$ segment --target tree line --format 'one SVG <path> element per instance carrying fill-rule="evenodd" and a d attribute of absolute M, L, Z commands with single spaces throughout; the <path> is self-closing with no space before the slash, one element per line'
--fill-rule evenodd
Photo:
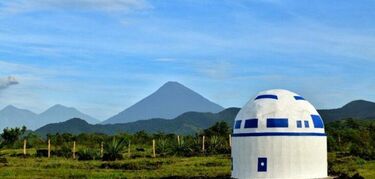
<path fill-rule="evenodd" d="M 140 131 L 134 134 L 122 133 L 114 135 L 109 135 L 97 133 L 83 133 L 76 135 L 65 133 L 48 134 L 47 136 L 42 137 L 33 132 L 27 131 L 25 127 L 17 128 L 5 128 L 0 139 L 0 148 L 9 149 L 21 149 L 24 145 L 23 141 L 27 140 L 26 147 L 36 149 L 36 156 L 40 157 L 46 156 L 47 140 L 54 146 L 51 155 L 64 157 L 68 158 L 72 156 L 72 148 L 73 142 L 78 143 L 77 160 L 117 160 L 126 157 L 136 158 L 137 157 L 152 157 L 152 151 L 151 146 L 154 146 L 157 157 L 178 156 L 190 157 L 190 156 L 213 155 L 230 155 L 231 145 L 230 136 L 232 129 L 224 122 L 219 122 L 211 127 L 193 135 L 189 135 L 179 136 L 175 134 L 168 134 L 160 132 L 151 134 L 144 131 Z M 363 165 L 366 161 L 375 160 L 375 121 L 371 120 L 347 119 L 333 122 L 327 123 L 325 129 L 327 134 L 329 171 L 331 175 L 354 177 L 358 176 L 357 168 Z"/>

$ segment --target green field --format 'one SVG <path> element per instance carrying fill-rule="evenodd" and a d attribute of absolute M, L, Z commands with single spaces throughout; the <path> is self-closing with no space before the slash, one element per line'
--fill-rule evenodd
<path fill-rule="evenodd" d="M 8 163 L 4 164 L 5 163 L 0 164 L 0 178 L 157 178 L 180 177 L 193 177 L 216 178 L 220 177 L 227 178 L 230 176 L 230 157 L 222 155 L 218 155 L 216 156 L 186 157 L 149 158 L 145 157 L 133 159 L 125 159 L 118 161 L 110 162 L 106 162 L 98 160 L 90 161 L 81 161 L 59 157 L 43 158 L 30 157 L 26 158 L 20 157 L 6 157 Z"/>
<path fill-rule="evenodd" d="M 229 178 L 231 165 L 230 162 L 230 156 L 226 155 L 205 156 L 195 157 L 168 157 L 164 158 L 160 157 L 155 158 L 141 157 L 133 159 L 127 158 L 118 161 L 108 162 L 97 160 L 85 161 L 81 161 L 59 157 L 44 158 L 13 156 L 5 155 L 7 163 L 0 162 L 0 178 L 169 178 L 181 177 L 184 178 L 190 177 L 205 178 Z M 375 178 L 375 161 L 370 161 L 363 164 L 359 169 L 360 175 L 366 178 Z M 1 151 L 2 154 L 10 152 L 10 151 Z"/>

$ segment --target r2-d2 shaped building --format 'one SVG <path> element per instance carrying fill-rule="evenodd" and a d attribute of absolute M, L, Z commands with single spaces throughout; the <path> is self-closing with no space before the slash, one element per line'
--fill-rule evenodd
<path fill-rule="evenodd" d="M 323 122 L 320 116 L 314 107 L 300 95 L 286 90 L 276 89 L 261 92 L 248 102 L 239 112 L 235 119 L 232 137 L 232 178 L 272 178 L 327 178 L 327 141 Z"/>

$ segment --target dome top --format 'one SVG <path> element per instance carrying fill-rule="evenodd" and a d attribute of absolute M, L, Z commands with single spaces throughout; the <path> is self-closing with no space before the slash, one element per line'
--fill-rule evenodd
<path fill-rule="evenodd" d="M 291 91 L 280 89 L 274 89 L 272 90 L 262 91 L 254 97 L 240 110 L 235 119 L 234 129 L 233 134 L 242 134 L 273 133 L 282 133 L 286 132 L 292 135 L 320 134 L 324 134 L 324 125 L 320 116 L 314 107 L 306 100 L 301 96 Z"/>

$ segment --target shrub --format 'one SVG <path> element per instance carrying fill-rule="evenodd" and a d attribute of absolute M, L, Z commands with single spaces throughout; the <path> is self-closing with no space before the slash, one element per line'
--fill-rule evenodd
<path fill-rule="evenodd" d="M 103 160 L 108 161 L 113 161 L 117 159 L 123 159 L 122 152 L 125 148 L 127 145 L 127 143 L 125 139 L 123 138 L 119 140 L 116 140 L 114 137 L 113 140 L 111 142 L 105 143 L 104 148 Z"/>
<path fill-rule="evenodd" d="M 36 152 L 36 156 L 39 157 L 48 157 L 48 149 L 37 149 Z"/>
<path fill-rule="evenodd" d="M 165 156 L 171 153 L 171 146 L 167 139 L 159 139 L 157 142 L 156 149 L 156 153 L 157 153 L 161 156 Z"/>
<path fill-rule="evenodd" d="M 94 160 L 100 158 L 100 155 L 98 151 L 94 149 L 88 148 L 78 151 L 77 156 L 78 156 L 78 160 Z"/>
<path fill-rule="evenodd" d="M 1 157 L 3 158 L 0 158 L 0 163 L 3 164 L 7 164 L 8 162 L 6 158 L 5 157 Z"/>
<path fill-rule="evenodd" d="M 328 163 L 328 171 L 329 175 L 336 176 L 338 177 L 336 178 L 363 178 L 363 177 L 359 175 L 357 170 L 359 167 L 359 165 L 362 165 L 365 161 L 359 158 L 353 157 L 346 157 L 342 158 L 329 158 Z"/>
<path fill-rule="evenodd" d="M 51 155 L 62 157 L 68 158 L 72 157 L 72 149 L 67 144 L 63 144 L 65 145 L 62 145 L 60 149 L 58 150 L 51 151 Z"/>
<path fill-rule="evenodd" d="M 187 142 L 185 142 L 184 138 L 181 137 L 180 139 L 180 143 L 177 143 L 172 146 L 172 151 L 174 155 L 183 156 L 192 156 L 193 152 L 192 148 L 190 146 Z"/>

